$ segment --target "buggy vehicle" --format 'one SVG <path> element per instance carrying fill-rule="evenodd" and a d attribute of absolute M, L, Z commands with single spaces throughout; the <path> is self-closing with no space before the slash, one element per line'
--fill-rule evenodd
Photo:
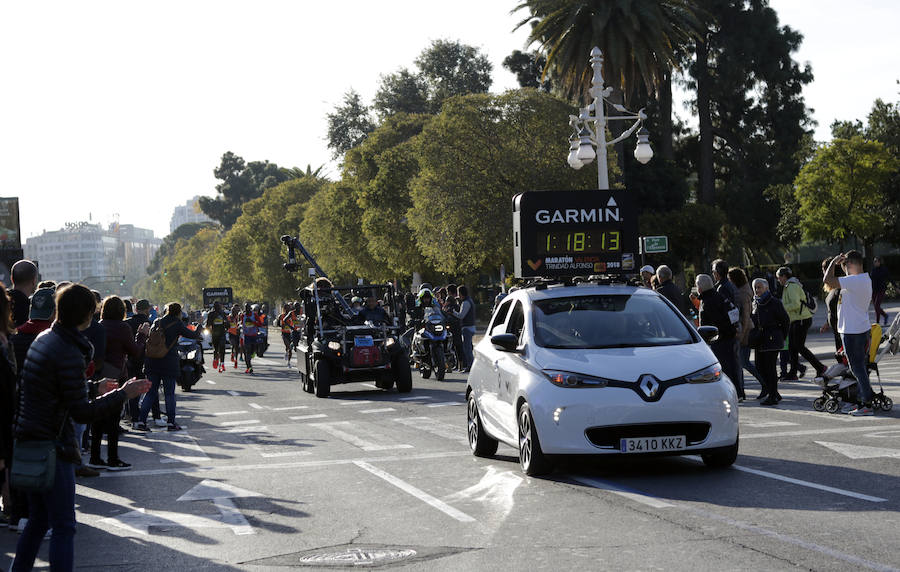
<path fill-rule="evenodd" d="M 300 338 L 297 344 L 298 369 L 303 389 L 321 398 L 328 397 L 334 385 L 348 383 L 373 381 L 378 388 L 388 390 L 396 386 L 399 392 L 406 393 L 412 390 L 412 379 L 407 350 L 399 341 L 402 313 L 400 302 L 392 284 L 376 285 L 333 287 L 327 278 L 296 237 L 282 237 L 282 242 L 288 246 L 289 262 L 284 265 L 288 271 L 297 271 L 295 253 L 298 249 L 311 265 L 310 276 L 317 279 L 299 291 L 304 310 L 300 323 Z M 348 300 L 360 294 L 382 300 L 383 304 L 378 311 L 352 308 Z"/>
<path fill-rule="evenodd" d="M 838 363 L 832 365 L 820 376 L 812 381 L 822 389 L 822 396 L 813 401 L 813 408 L 817 411 L 823 411 L 837 414 L 845 403 L 855 403 L 858 399 L 858 384 L 849 367 L 845 353 L 842 348 L 834 354 Z M 867 372 L 875 372 L 879 385 L 879 391 L 873 395 L 872 406 L 875 410 L 890 411 L 894 405 L 892 399 L 884 394 L 878 364 L 887 353 L 894 357 L 900 349 L 900 315 L 897 315 L 886 333 L 881 325 L 876 323 L 871 325 L 871 339 L 868 355 Z"/>

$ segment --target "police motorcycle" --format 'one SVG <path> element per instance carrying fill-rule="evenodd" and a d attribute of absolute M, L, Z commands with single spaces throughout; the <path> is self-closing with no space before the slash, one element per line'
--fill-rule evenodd
<path fill-rule="evenodd" d="M 192 388 L 201 378 L 205 372 L 203 350 L 201 340 L 196 340 L 179 336 L 176 347 L 179 358 L 179 375 L 178 382 L 184 392 L 190 392 Z M 195 330 L 200 326 L 195 323 L 188 325 L 188 329 Z"/>
<path fill-rule="evenodd" d="M 417 368 L 424 379 L 428 379 L 433 371 L 436 380 L 443 381 L 447 371 L 455 364 L 455 354 L 453 350 L 452 337 L 444 315 L 440 308 L 434 305 L 421 305 L 423 298 L 428 299 L 431 295 L 430 290 L 424 289 L 419 291 L 418 300 L 420 305 L 414 313 L 415 317 L 410 344 L 411 362 Z"/>
<path fill-rule="evenodd" d="M 352 296 L 360 287 L 333 287 L 325 274 L 296 237 L 283 236 L 281 240 L 287 246 L 289 262 L 284 265 L 285 269 L 292 272 L 299 269 L 294 252 L 298 249 L 310 264 L 310 276 L 314 278 L 312 284 L 300 289 L 300 298 L 305 308 L 300 321 L 300 333 L 297 345 L 297 366 L 303 390 L 322 398 L 329 396 L 334 385 L 372 380 L 379 389 L 388 390 L 396 386 L 398 393 L 409 393 L 412 389 L 412 380 L 406 348 L 399 341 L 399 305 L 392 285 L 368 285 L 363 288 L 384 299 L 386 311 L 382 320 L 368 320 L 365 312 L 352 308 L 345 295 Z"/>

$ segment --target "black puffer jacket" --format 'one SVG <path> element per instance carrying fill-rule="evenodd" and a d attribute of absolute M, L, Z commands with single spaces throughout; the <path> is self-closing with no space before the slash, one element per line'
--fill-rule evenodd
<path fill-rule="evenodd" d="M 754 328 L 758 330 L 757 334 L 750 336 L 758 338 L 757 351 L 778 351 L 783 349 L 789 332 L 790 319 L 781 301 L 773 296 L 767 291 L 763 296 L 754 298 L 752 316 Z"/>
<path fill-rule="evenodd" d="M 85 375 L 85 371 L 91 355 L 91 346 L 87 339 L 74 328 L 66 328 L 56 321 L 51 328 L 41 333 L 29 348 L 22 372 L 19 411 L 15 438 L 26 440 L 55 440 L 62 425 L 64 429 L 56 451 L 60 459 L 75 463 L 80 461 L 79 449 L 76 443 L 73 422 L 86 423 L 116 414 L 127 399 L 124 390 L 119 389 L 93 401 L 89 401 Z M 64 418 L 68 409 L 68 419 Z"/>

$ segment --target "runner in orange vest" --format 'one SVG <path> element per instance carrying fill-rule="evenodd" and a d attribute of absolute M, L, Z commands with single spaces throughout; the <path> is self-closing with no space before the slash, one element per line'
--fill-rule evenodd
<path fill-rule="evenodd" d="M 293 343 L 292 339 L 293 333 L 297 319 L 289 303 L 282 306 L 282 312 L 277 319 L 277 324 L 281 329 L 281 334 L 283 342 L 285 346 L 285 360 L 289 368 L 292 355 L 292 349 Z"/>

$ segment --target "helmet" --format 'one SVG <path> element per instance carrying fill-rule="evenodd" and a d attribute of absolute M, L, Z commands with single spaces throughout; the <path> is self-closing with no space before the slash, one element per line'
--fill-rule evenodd
<path fill-rule="evenodd" d="M 360 303 L 360 305 L 363 301 L 363 299 L 362 298 L 358 296 L 354 296 L 351 300 L 351 303 Z"/>
<path fill-rule="evenodd" d="M 434 287 L 429 283 L 425 282 L 420 285 L 419 290 L 419 296 L 425 290 L 431 291 L 430 290 Z"/>
<path fill-rule="evenodd" d="M 420 302 L 425 295 L 427 295 L 433 299 L 434 296 L 431 290 L 427 288 L 422 288 L 419 292 L 417 296 L 417 301 Z"/>
<path fill-rule="evenodd" d="M 653 267 L 650 265 L 644 265 L 640 270 L 641 273 L 646 272 L 653 274 L 655 272 Z"/>
<path fill-rule="evenodd" d="M 260 305 L 258 304 L 253 304 L 252 309 L 253 311 L 258 312 L 260 311 Z"/>

